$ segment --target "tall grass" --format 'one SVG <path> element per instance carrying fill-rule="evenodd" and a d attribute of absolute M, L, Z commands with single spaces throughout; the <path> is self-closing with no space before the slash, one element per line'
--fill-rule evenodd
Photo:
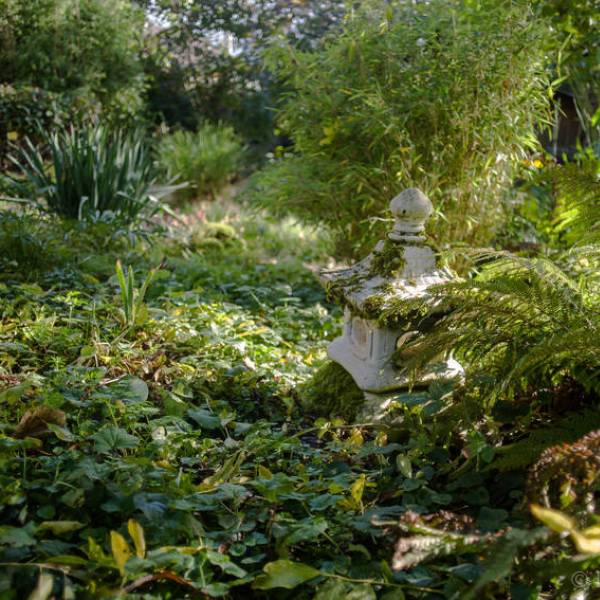
<path fill-rule="evenodd" d="M 66 128 L 42 135 L 42 146 L 34 146 L 29 138 L 11 159 L 27 183 L 20 186 L 23 197 L 43 208 L 64 218 L 79 220 L 112 216 L 129 223 L 135 220 L 143 213 L 154 213 L 159 207 L 158 198 L 166 192 L 166 188 L 157 188 L 153 160 L 140 132 L 112 131 L 100 125 L 93 125 L 80 128 Z"/>

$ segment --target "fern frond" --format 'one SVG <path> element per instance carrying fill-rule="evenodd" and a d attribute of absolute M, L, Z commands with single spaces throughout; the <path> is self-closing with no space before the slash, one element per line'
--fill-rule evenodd
<path fill-rule="evenodd" d="M 454 351 L 457 356 L 469 369 L 482 371 L 495 381 L 485 393 L 492 399 L 535 383 L 548 387 L 567 374 L 574 378 L 586 388 L 600 390 L 600 291 L 597 286 L 600 247 L 593 246 L 550 257 L 524 258 L 504 252 L 494 253 L 486 251 L 473 254 L 481 267 L 476 277 L 435 287 L 431 292 L 435 310 L 444 314 L 435 328 L 411 342 L 418 348 L 409 367 L 417 369 L 444 352 Z M 392 303 L 387 312 L 393 314 L 401 308 Z"/>
<path fill-rule="evenodd" d="M 556 228 L 558 232 L 566 233 L 568 238 L 583 243 L 600 243 L 600 158 L 589 158 L 579 163 L 571 163 L 560 167 L 555 170 L 552 179 L 558 193 L 558 201 L 556 221 Z"/>

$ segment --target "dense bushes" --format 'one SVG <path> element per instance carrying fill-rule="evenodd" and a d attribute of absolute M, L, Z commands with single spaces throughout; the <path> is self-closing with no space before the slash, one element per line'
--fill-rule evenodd
<path fill-rule="evenodd" d="M 12 131 L 20 136 L 32 133 L 29 121 L 32 110 L 40 100 L 53 100 L 69 118 L 101 114 L 112 121 L 127 122 L 133 121 L 143 108 L 144 75 L 140 56 L 145 16 L 140 8 L 127 0 L 43 0 L 39 2 L 26 2 L 22 0 L 0 0 L 0 85 L 0 113 L 3 132 Z M 44 105 L 41 122 L 48 123 L 47 111 L 56 112 L 51 101 Z"/>
<path fill-rule="evenodd" d="M 159 148 L 160 161 L 166 169 L 170 177 L 189 183 L 188 187 L 182 189 L 178 192 L 181 197 L 190 198 L 206 195 L 213 198 L 222 186 L 230 180 L 240 168 L 243 148 L 240 139 L 231 127 L 220 124 L 216 125 L 205 123 L 195 132 L 178 131 L 162 139 Z"/>
<path fill-rule="evenodd" d="M 256 178 L 253 199 L 279 213 L 290 211 L 310 221 L 329 223 L 338 233 L 340 251 L 351 255 L 370 239 L 369 231 L 379 235 L 381 227 L 371 221 L 384 215 L 391 197 L 406 186 L 417 186 L 429 194 L 438 211 L 433 228 L 434 237 L 441 242 L 460 240 L 474 245 L 488 242 L 504 216 L 501 195 L 517 163 L 534 143 L 534 126 L 543 121 L 547 103 L 547 86 L 543 63 L 544 38 L 522 3 L 510 6 L 485 1 L 467 4 L 446 0 L 415 4 L 371 2 L 348 20 L 341 35 L 331 38 L 321 51 L 308 54 L 285 49 L 272 52 L 271 64 L 292 90 L 280 115 L 280 125 L 295 140 L 294 155 L 277 162 Z"/>
<path fill-rule="evenodd" d="M 148 103 L 150 112 L 170 125 L 195 129 L 205 120 L 229 123 L 248 141 L 263 149 L 272 143 L 273 131 L 272 103 L 281 89 L 262 65 L 262 55 L 269 40 L 281 35 L 296 47 L 314 47 L 325 33 L 338 23 L 345 11 L 345 0 L 304 0 L 300 3 L 283 0 L 193 0 L 186 2 L 158 1 L 145 3 L 162 26 L 151 30 L 150 42 L 157 50 L 146 59 L 146 69 L 149 76 Z"/>

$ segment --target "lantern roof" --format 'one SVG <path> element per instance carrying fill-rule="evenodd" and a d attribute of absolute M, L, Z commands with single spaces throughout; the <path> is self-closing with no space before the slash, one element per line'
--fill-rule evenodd
<path fill-rule="evenodd" d="M 415 188 L 409 188 L 395 197 L 390 204 L 390 210 L 394 218 L 394 226 L 385 239 L 378 242 L 373 251 L 365 258 L 352 266 L 320 271 L 320 278 L 327 290 L 329 297 L 358 314 L 376 320 L 383 314 L 392 301 L 403 300 L 409 301 L 414 300 L 426 301 L 431 286 L 449 281 L 452 276 L 450 270 L 437 268 L 435 255 L 423 233 L 427 220 L 433 211 L 432 204 L 425 194 Z"/>

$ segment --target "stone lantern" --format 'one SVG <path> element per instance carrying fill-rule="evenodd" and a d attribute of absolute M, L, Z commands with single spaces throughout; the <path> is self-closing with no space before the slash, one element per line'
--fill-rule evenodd
<path fill-rule="evenodd" d="M 386 239 L 378 242 L 371 254 L 351 267 L 320 271 L 320 279 L 327 290 L 329 297 L 344 306 L 344 319 L 343 334 L 332 342 L 328 349 L 328 356 L 350 373 L 357 385 L 365 394 L 366 401 L 361 418 L 380 419 L 391 401 L 400 391 L 427 386 L 434 381 L 459 379 L 463 378 L 463 370 L 460 364 L 450 357 L 442 356 L 415 373 L 409 372 L 402 364 L 402 345 L 419 333 L 412 323 L 416 314 L 416 306 L 433 308 L 429 288 L 433 285 L 451 281 L 451 271 L 437 267 L 435 254 L 426 241 L 424 226 L 433 210 L 430 200 L 418 189 L 410 187 L 391 200 L 390 209 L 395 221 Z M 385 313 L 392 303 L 396 307 L 406 301 L 406 315 L 385 321 Z"/>

